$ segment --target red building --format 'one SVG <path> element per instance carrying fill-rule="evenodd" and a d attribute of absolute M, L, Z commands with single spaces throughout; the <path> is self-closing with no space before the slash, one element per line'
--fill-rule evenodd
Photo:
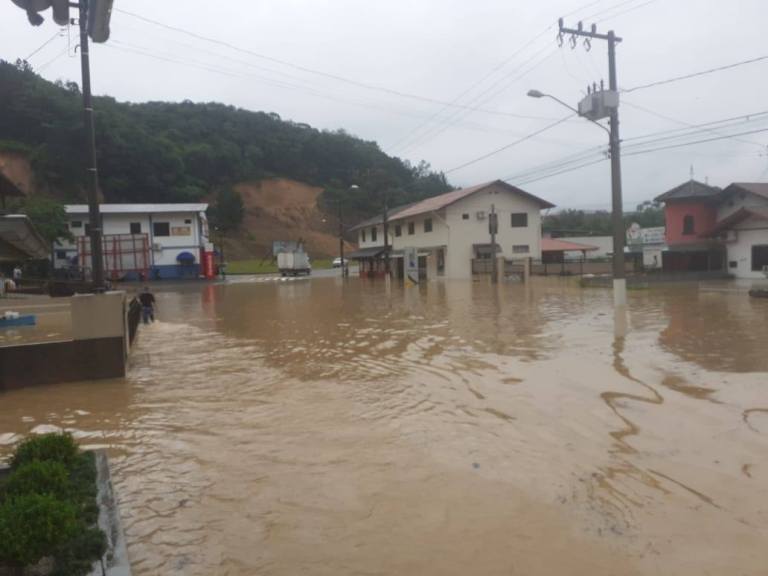
<path fill-rule="evenodd" d="M 656 197 L 656 201 L 665 203 L 666 239 L 669 249 L 662 254 L 662 265 L 664 270 L 672 272 L 683 271 L 726 271 L 726 250 L 722 243 L 712 235 L 718 221 L 718 208 L 722 200 L 722 189 L 696 181 L 692 179 Z"/>

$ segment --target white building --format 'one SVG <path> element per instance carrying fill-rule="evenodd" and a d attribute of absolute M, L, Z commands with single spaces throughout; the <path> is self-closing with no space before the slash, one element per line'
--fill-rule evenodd
<path fill-rule="evenodd" d="M 768 183 L 733 183 L 723 190 L 717 208 L 717 220 L 710 236 L 719 237 L 726 246 L 727 271 L 738 278 L 751 279 L 765 279 L 768 275 Z"/>
<path fill-rule="evenodd" d="M 389 245 L 391 249 L 391 257 L 397 260 L 391 267 L 402 275 L 402 253 L 405 248 L 418 248 L 422 268 L 429 277 L 471 278 L 473 261 L 489 261 L 494 254 L 489 231 L 489 215 L 492 210 L 497 214 L 498 224 L 495 255 L 510 259 L 532 257 L 537 259 L 541 257 L 541 211 L 554 205 L 505 182 L 499 180 L 450 192 L 412 204 L 394 208 L 388 212 Z M 383 217 L 379 216 L 354 226 L 359 236 L 359 250 L 349 256 L 361 261 L 361 274 L 376 274 L 384 272 L 382 259 L 384 250 Z"/>
<path fill-rule="evenodd" d="M 108 276 L 119 278 L 137 278 L 160 279 L 190 277 L 197 277 L 201 274 L 200 264 L 206 253 L 212 252 L 206 215 L 207 203 L 193 204 L 101 204 L 100 210 L 104 240 L 105 268 Z M 64 207 L 69 221 L 69 229 L 74 238 L 72 242 L 62 239 L 55 243 L 53 258 L 55 268 L 64 268 L 75 266 L 90 268 L 90 244 L 87 237 L 89 216 L 87 205 L 68 205 Z"/>

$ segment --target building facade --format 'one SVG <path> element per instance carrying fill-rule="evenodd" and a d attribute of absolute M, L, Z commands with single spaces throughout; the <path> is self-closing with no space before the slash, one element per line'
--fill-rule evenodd
<path fill-rule="evenodd" d="M 663 266 L 666 271 L 720 271 L 727 272 L 738 278 L 751 279 L 765 278 L 768 271 L 768 183 L 734 183 L 723 189 L 691 180 L 659 196 L 655 200 L 665 202 L 666 236 L 668 250 L 663 253 Z"/>
<path fill-rule="evenodd" d="M 196 278 L 202 274 L 201 264 L 212 257 L 213 248 L 209 240 L 208 222 L 206 216 L 207 204 L 104 204 L 100 206 L 105 267 L 106 274 L 113 279 L 155 279 Z M 60 238 L 53 247 L 53 266 L 58 269 L 71 267 L 90 268 L 90 243 L 88 235 L 88 205 L 65 205 L 72 241 Z"/>
<path fill-rule="evenodd" d="M 390 210 L 387 216 L 388 240 L 385 244 L 383 215 L 353 227 L 358 232 L 359 250 L 349 257 L 361 261 L 361 275 L 374 275 L 384 271 L 385 245 L 390 246 L 389 255 L 393 262 L 390 268 L 402 277 L 402 253 L 407 248 L 417 248 L 422 275 L 455 278 L 470 278 L 478 262 L 489 261 L 495 256 L 508 259 L 541 258 L 541 210 L 555 206 L 550 203 L 504 182 L 499 180 L 450 192 L 412 204 Z M 495 251 L 491 243 L 489 228 L 490 213 L 495 212 L 498 223 Z"/>

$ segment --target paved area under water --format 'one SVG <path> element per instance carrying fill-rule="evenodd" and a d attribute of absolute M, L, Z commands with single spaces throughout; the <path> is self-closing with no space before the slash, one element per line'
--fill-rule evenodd
<path fill-rule="evenodd" d="M 544 279 L 527 286 L 445 281 L 411 289 L 351 279 L 327 278 L 295 282 L 196 286 L 158 294 L 160 322 L 141 330 L 126 380 L 51 386 L 11 392 L 0 396 L 0 456 L 24 434 L 62 428 L 73 431 L 84 445 L 109 448 L 135 574 L 322 575 L 363 574 L 759 575 L 768 573 L 768 301 L 749 299 L 744 292 L 677 286 L 630 292 L 627 324 L 613 317 L 610 291 L 578 289 L 570 280 Z"/>

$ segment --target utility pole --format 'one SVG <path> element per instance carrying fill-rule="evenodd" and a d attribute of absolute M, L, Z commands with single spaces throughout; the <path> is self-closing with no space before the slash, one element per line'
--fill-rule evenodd
<path fill-rule="evenodd" d="M 95 134 L 91 88 L 89 53 L 88 20 L 88 0 L 79 0 L 77 6 L 79 10 L 80 45 L 82 76 L 82 85 L 86 146 L 88 153 L 89 164 L 87 168 L 88 176 L 87 180 L 88 190 L 89 220 L 93 285 L 96 292 L 103 292 L 105 288 L 101 220 L 99 211 L 98 188 L 98 177 L 96 157 Z"/>
<path fill-rule="evenodd" d="M 389 242 L 389 238 L 388 234 L 389 230 L 388 211 L 388 195 L 385 191 L 384 199 L 383 222 L 384 245 L 385 279 L 389 280 L 390 276 L 390 265 Z"/>
<path fill-rule="evenodd" d="M 496 235 L 498 231 L 498 220 L 494 204 L 492 204 L 489 216 L 489 231 L 491 239 L 491 248 L 492 270 L 492 283 L 497 283 L 498 281 L 497 259 L 496 252 Z"/>
<path fill-rule="evenodd" d="M 589 110 L 583 114 L 593 120 L 599 119 L 606 108 L 609 112 L 610 128 L 610 145 L 612 195 L 613 258 L 612 263 L 614 298 L 614 306 L 626 306 L 626 285 L 624 252 L 625 234 L 623 219 L 622 180 L 621 175 L 617 77 L 615 52 L 616 44 L 622 41 L 611 29 L 607 34 L 598 33 L 594 23 L 588 31 L 583 28 L 583 24 L 579 22 L 576 29 L 564 27 L 562 17 L 559 21 L 558 43 L 562 46 L 564 35 L 570 34 L 570 45 L 572 49 L 576 47 L 576 37 L 584 37 L 584 45 L 587 50 L 591 49 L 591 39 L 606 40 L 608 45 L 609 91 L 608 95 L 616 104 L 603 106 L 606 101 L 604 90 L 589 94 L 579 107 L 581 114 L 583 102 L 590 100 L 594 104 L 596 96 L 602 98 L 598 103 L 599 110 L 586 106 Z"/>
<path fill-rule="evenodd" d="M 344 244 L 343 231 L 344 231 L 342 219 L 342 203 L 340 198 L 338 204 L 338 223 L 339 245 L 339 250 L 341 262 L 341 272 L 342 278 L 346 277 L 346 264 L 344 256 Z"/>

